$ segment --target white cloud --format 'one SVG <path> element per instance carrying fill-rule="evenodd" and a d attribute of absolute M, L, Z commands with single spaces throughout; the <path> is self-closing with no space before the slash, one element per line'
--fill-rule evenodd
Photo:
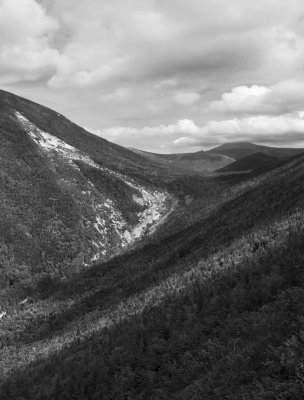
<path fill-rule="evenodd" d="M 89 0 L 85 2 L 70 0 L 18 0 L 0 0 L 0 8 L 1 36 L 6 45 L 16 38 L 18 47 L 22 37 L 24 44 L 28 39 L 32 42 L 27 44 L 39 58 L 37 49 L 49 51 L 41 62 L 36 64 L 36 71 L 41 63 L 42 70 L 47 64 L 51 68 L 56 67 L 48 84 L 54 88 L 74 87 L 78 88 L 91 87 L 95 85 L 112 85 L 112 90 L 121 85 L 121 81 L 137 82 L 151 80 L 154 86 L 167 82 L 184 82 L 183 92 L 191 94 L 196 83 L 215 83 L 220 86 L 245 76 L 252 81 L 259 81 L 261 74 L 275 80 L 302 74 L 303 48 L 303 25 L 299 16 L 303 14 L 303 0 L 282 0 L 278 2 L 266 0 L 262 3 L 249 0 L 230 0 L 229 6 L 225 0 L 192 0 L 191 4 L 182 0 L 134 0 L 130 2 L 123 0 L 104 1 L 96 0 Z M 47 11 L 41 5 L 45 4 Z"/>
<path fill-rule="evenodd" d="M 253 112 L 262 104 L 266 94 L 272 90 L 263 86 L 258 86 L 254 85 L 250 87 L 244 86 L 240 86 L 233 88 L 231 92 L 223 94 L 221 101 L 215 101 L 211 102 L 210 108 L 213 110 L 223 112 Z"/>
<path fill-rule="evenodd" d="M 206 141 L 215 141 L 216 134 L 221 139 L 221 132 L 209 134 L 217 122 L 207 122 L 219 119 L 216 130 L 240 127 L 249 116 L 283 116 L 286 123 L 286 114 L 293 115 L 295 111 L 303 110 L 304 76 L 304 23 L 300 16 L 304 14 L 303 0 L 266 0 L 262 2 L 247 0 L 209 0 L 134 0 L 88 1 L 63 0 L 0 0 L 0 84 L 16 82 L 10 89 L 35 100 L 52 99 L 58 109 L 80 124 L 109 128 L 100 130 L 121 144 L 126 144 L 125 137 L 133 137 L 132 146 L 144 136 L 151 147 L 167 145 L 180 137 L 196 140 L 200 135 Z M 257 120 L 252 122 L 257 127 Z"/>
<path fill-rule="evenodd" d="M 304 134 L 304 120 L 299 117 L 301 116 L 284 115 L 282 116 L 276 116 L 272 117 L 268 116 L 260 116 L 222 121 L 215 121 L 208 123 L 206 127 L 208 133 L 214 133 L 214 134 L 239 136 L 243 138 L 253 135 L 262 137 L 269 134 L 276 135 L 282 135 L 292 133 L 299 133 Z"/>
<path fill-rule="evenodd" d="M 200 133 L 200 128 L 191 120 L 184 119 L 176 122 L 176 124 L 162 125 L 151 127 L 147 126 L 139 129 L 130 127 L 117 126 L 113 127 L 103 130 L 93 130 L 89 129 L 90 132 L 109 139 L 113 139 L 121 137 L 129 137 L 136 136 L 140 137 L 167 136 L 171 136 L 183 134 L 196 135 Z"/>
<path fill-rule="evenodd" d="M 59 52 L 51 46 L 51 35 L 58 29 L 58 25 L 55 20 L 46 15 L 45 11 L 38 3 L 33 0 L 19 0 L 18 2 L 10 0 L 0 0 L 0 83 L 8 83 L 23 80 L 33 80 L 38 79 L 52 69 L 55 70 L 60 58 Z"/>
<path fill-rule="evenodd" d="M 216 121 L 211 121 L 202 127 L 198 127 L 195 135 L 190 135 L 186 137 L 182 137 L 174 141 L 174 144 L 179 144 L 180 142 L 184 145 L 208 145 L 226 142 L 243 141 L 249 141 L 264 143 L 286 143 L 299 145 L 304 143 L 304 112 L 300 112 L 295 114 L 289 114 L 278 116 L 257 116 L 238 119 L 236 118 L 230 120 Z"/>
<path fill-rule="evenodd" d="M 197 146 L 197 141 L 195 139 L 188 137 L 181 137 L 173 141 L 173 145 L 176 147 L 188 147 Z"/>
<path fill-rule="evenodd" d="M 250 87 L 244 86 L 239 86 L 232 89 L 231 92 L 224 93 L 220 101 L 213 101 L 210 106 L 211 110 L 222 112 L 256 114 L 280 114 L 299 110 L 304 107 L 304 81 L 289 80 L 287 81 L 280 82 L 268 87 L 254 85 Z"/>
<path fill-rule="evenodd" d="M 146 127 L 139 129 L 119 126 L 100 131 L 92 132 L 110 140 L 116 140 L 120 138 L 125 140 L 132 137 L 136 137 L 140 138 L 147 137 L 161 138 L 162 136 L 171 137 L 173 145 L 178 147 L 187 146 L 208 146 L 229 141 L 245 141 L 266 142 L 291 143 L 295 144 L 304 142 L 304 112 L 300 112 L 295 114 L 288 114 L 281 116 L 257 116 L 238 119 L 236 118 L 228 120 L 218 121 L 211 121 L 200 127 L 191 120 L 179 120 L 175 124 L 163 125 L 152 127 Z"/>
<path fill-rule="evenodd" d="M 50 86 L 58 88 L 65 87 L 84 87 L 98 85 L 116 85 L 118 81 L 137 82 L 151 80 L 154 86 L 163 82 L 183 81 L 186 75 L 189 84 L 201 81 L 223 82 L 245 73 L 257 76 L 262 72 L 266 75 L 270 70 L 273 75 L 291 73 L 299 70 L 299 63 L 303 54 L 303 43 L 301 32 L 297 29 L 298 17 L 303 7 L 301 0 L 283 0 L 274 5 L 273 0 L 264 0 L 263 5 L 249 0 L 231 0 L 228 7 L 225 0 L 210 0 L 204 1 L 194 0 L 189 4 L 183 0 L 169 0 L 161 1 L 145 0 L 100 2 L 99 0 L 89 0 L 85 2 L 76 2 L 72 0 L 54 0 L 53 6 L 49 3 L 50 12 L 60 22 L 60 30 L 57 39 L 63 55 L 69 60 L 68 68 L 59 67 L 50 81 Z M 193 92 L 188 85 L 182 92 Z M 186 96 L 183 101 L 188 104 Z M 277 70 L 274 74 L 274 64 Z"/>

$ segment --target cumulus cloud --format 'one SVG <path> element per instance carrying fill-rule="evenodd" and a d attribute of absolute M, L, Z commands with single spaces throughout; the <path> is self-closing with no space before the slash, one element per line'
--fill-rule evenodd
<path fill-rule="evenodd" d="M 158 126 L 150 127 L 147 126 L 139 129 L 130 127 L 117 126 L 113 127 L 103 130 L 90 130 L 91 132 L 104 137 L 111 139 L 121 137 L 128 137 L 132 136 L 145 137 L 154 137 L 159 135 L 166 136 L 173 136 L 182 134 L 195 135 L 199 134 L 200 129 L 192 120 L 184 119 L 185 120 L 180 120 L 173 124 L 166 125 L 162 124 Z"/>
<path fill-rule="evenodd" d="M 265 100 L 266 94 L 272 90 L 263 86 L 258 86 L 254 85 L 250 87 L 244 86 L 239 86 L 232 89 L 231 92 L 224 93 L 220 101 L 215 101 L 211 102 L 210 108 L 213 110 L 223 112 L 248 112 L 261 111 L 262 107 L 265 106 Z"/>
<path fill-rule="evenodd" d="M 248 141 L 263 143 L 287 143 L 295 145 L 299 145 L 304 143 L 304 113 L 300 112 L 293 114 L 289 114 L 278 116 L 257 116 L 238 119 L 236 118 L 230 120 L 216 121 L 211 121 L 207 124 L 201 127 L 196 126 L 196 133 L 186 137 L 182 137 L 174 141 L 174 144 L 192 145 L 199 146 L 197 145 L 207 146 L 225 142 Z"/>
<path fill-rule="evenodd" d="M 171 139 L 174 146 L 179 147 L 199 146 L 206 147 L 229 141 L 233 142 L 238 141 L 250 141 L 264 143 L 291 143 L 296 145 L 304 142 L 304 111 L 280 116 L 256 116 L 238 119 L 236 118 L 228 120 L 218 121 L 211 121 L 201 127 L 191 120 L 180 120 L 173 124 L 150 127 L 146 127 L 138 129 L 129 127 L 118 126 L 103 130 L 91 131 L 94 133 L 110 140 L 114 140 L 133 137 L 147 138 L 164 136 Z"/>
<path fill-rule="evenodd" d="M 268 87 L 254 85 L 250 87 L 246 86 L 237 86 L 230 91 L 232 92 L 224 93 L 220 101 L 212 101 L 210 107 L 214 111 L 235 113 L 262 114 L 283 114 L 289 112 L 296 111 L 304 108 L 304 81 L 289 80 L 287 81 L 280 82 Z"/>
<path fill-rule="evenodd" d="M 249 0 L 192 0 L 188 3 L 184 0 L 113 0 L 109 1 L 91 0 L 84 1 L 66 0 L 0 0 L 0 84 L 11 84 L 12 90 L 36 100 L 51 98 L 60 110 L 82 125 L 100 127 L 100 132 L 122 144 L 128 143 L 125 138 L 130 138 L 134 147 L 144 139 L 150 145 L 160 146 L 177 141 L 176 146 L 182 146 L 189 139 L 192 144 L 202 138 L 206 143 L 224 139 L 220 128 L 229 129 L 233 124 L 248 135 L 247 140 L 254 138 L 249 125 L 249 118 L 263 118 L 268 127 L 275 129 L 273 117 L 283 124 L 290 118 L 298 119 L 295 112 L 303 109 L 304 77 L 304 23 L 300 16 L 304 14 L 303 0 L 265 0 L 261 2 Z M 258 119 L 251 120 L 251 124 L 258 126 Z"/>
<path fill-rule="evenodd" d="M 226 0 L 213 0 L 206 1 L 192 0 L 190 4 L 182 0 L 171 0 L 159 1 L 145 0 L 100 2 L 99 0 L 89 0 L 85 2 L 76 2 L 72 0 L 54 0 L 53 4 L 48 3 L 50 12 L 61 27 L 55 39 L 62 53 L 69 61 L 68 66 L 59 67 L 48 83 L 54 88 L 67 87 L 88 87 L 101 84 L 106 85 L 115 84 L 119 81 L 137 82 L 148 79 L 160 84 L 171 79 L 182 81 L 185 77 L 193 83 L 206 80 L 216 82 L 223 79 L 227 80 L 244 73 L 258 76 L 263 68 L 264 73 L 273 72 L 273 66 L 276 62 L 276 74 L 294 73 L 299 67 L 299 63 L 303 57 L 303 40 L 299 26 L 299 16 L 303 7 L 301 0 L 284 0 L 274 5 L 273 0 L 266 0 L 261 4 L 247 0 L 231 0 L 228 6 Z"/>
<path fill-rule="evenodd" d="M 38 3 L 33 0 L 21 0 L 17 2 L 9 0 L 0 0 L 0 83 L 9 83 L 28 79 L 32 80 L 39 79 L 48 72 L 55 72 L 57 63 L 59 62 L 60 56 L 59 52 L 51 46 L 51 36 L 58 28 L 57 22 L 46 14 L 45 10 Z"/>
<path fill-rule="evenodd" d="M 44 56 L 40 64 L 36 59 L 36 69 L 43 68 L 47 65 L 51 68 L 56 64 L 56 69 L 49 81 L 49 85 L 54 88 L 71 87 L 82 88 L 102 84 L 115 84 L 125 80 L 136 82 L 149 79 L 159 83 L 177 79 L 181 82 L 185 77 L 193 83 L 203 81 L 234 80 L 237 75 L 260 76 L 262 70 L 264 75 L 270 72 L 275 80 L 280 75 L 300 73 L 303 59 L 303 27 L 299 16 L 303 11 L 302 0 L 283 0 L 276 4 L 271 0 L 265 0 L 261 3 L 248 0 L 231 0 L 228 5 L 225 0 L 192 0 L 190 4 L 182 0 L 135 0 L 128 2 L 121 0 L 106 1 L 92 0 L 82 2 L 71 0 L 21 0 L 17 2 L 6 0 L 0 0 L 1 24 L 1 36 L 6 45 L 17 35 L 17 44 L 28 42 L 25 48 L 34 52 L 37 58 Z M 38 50 L 49 53 L 39 55 Z M 60 55 L 60 60 L 55 59 Z"/>

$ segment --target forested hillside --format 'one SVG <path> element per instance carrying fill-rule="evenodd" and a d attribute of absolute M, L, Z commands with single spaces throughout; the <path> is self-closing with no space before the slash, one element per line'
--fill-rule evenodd
<path fill-rule="evenodd" d="M 275 167 L 282 162 L 282 159 L 278 157 L 270 156 L 261 152 L 257 152 L 246 157 L 241 158 L 230 164 L 216 171 L 221 173 L 224 172 L 249 172 L 262 169 Z"/>
<path fill-rule="evenodd" d="M 176 207 L 155 234 L 139 245 L 110 259 L 70 274 L 63 279 L 47 272 L 39 282 L 23 279 L 14 287 L 10 287 L 1 299 L 0 342 L 1 399 L 156 399 L 299 399 L 303 399 L 304 383 L 303 345 L 304 249 L 304 156 L 300 156 L 266 172 L 259 172 L 242 175 L 207 177 L 175 177 L 160 179 L 159 185 L 178 200 Z M 102 181 L 98 168 L 93 171 L 76 160 L 83 175 L 89 177 L 98 189 Z"/>
<path fill-rule="evenodd" d="M 174 196 L 152 182 L 151 178 L 156 170 L 163 174 L 162 166 L 148 164 L 145 159 L 128 150 L 88 133 L 57 113 L 44 107 L 8 93 L 0 91 L 0 156 L 1 160 L 0 175 L 0 286 L 2 290 L 0 297 L 10 299 L 9 290 L 15 290 L 30 295 L 45 278 L 64 279 L 71 273 L 82 270 L 95 262 L 105 261 L 154 232 L 173 210 L 177 201 Z"/>

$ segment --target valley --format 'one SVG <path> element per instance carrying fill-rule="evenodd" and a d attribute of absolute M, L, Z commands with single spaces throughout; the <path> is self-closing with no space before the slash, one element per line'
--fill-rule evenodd
<path fill-rule="evenodd" d="M 301 399 L 303 392 L 303 326 L 304 276 L 303 272 L 304 216 L 304 156 L 302 150 L 270 148 L 244 143 L 225 145 L 212 151 L 178 155 L 159 155 L 126 149 L 90 134 L 52 110 L 0 90 L 1 189 L 0 216 L 0 386 L 1 400 L 22 399 L 99 399 L 215 399 Z"/>
<path fill-rule="evenodd" d="M 93 182 L 89 179 L 77 189 L 77 183 L 82 177 L 76 176 L 75 171 L 69 171 L 68 176 L 73 176 L 73 179 L 68 180 L 62 177 L 63 185 L 67 187 L 69 191 L 78 201 L 80 208 L 85 202 L 86 208 L 91 202 L 91 211 L 96 213 L 95 223 L 84 217 L 81 223 L 88 229 L 93 228 L 102 236 L 96 239 L 99 243 L 93 242 L 97 252 L 90 260 L 95 262 L 108 252 L 105 245 L 110 239 L 112 235 L 108 232 L 111 228 L 117 236 L 121 247 L 127 246 L 145 234 L 147 235 L 155 230 L 158 224 L 165 220 L 172 210 L 173 198 L 166 192 L 147 190 L 142 186 L 137 184 L 132 180 L 121 174 L 101 166 L 95 162 L 88 156 L 82 153 L 72 146 L 52 135 L 39 129 L 21 114 L 17 112 L 16 115 L 21 125 L 34 140 L 51 161 L 54 171 L 65 168 L 65 174 L 71 168 L 76 170 L 80 176 L 82 172 L 81 166 L 84 164 L 86 168 L 90 167 L 96 172 L 100 171 L 118 180 L 123 184 L 128 186 L 133 192 L 133 199 L 134 203 L 139 205 L 143 210 L 137 213 L 137 224 L 128 230 L 128 225 L 120 211 L 116 209 L 112 200 L 99 198 L 101 194 L 97 189 Z M 110 219 L 111 225 L 106 227 L 106 218 Z M 79 195 L 79 191 L 83 198 L 81 199 Z"/>

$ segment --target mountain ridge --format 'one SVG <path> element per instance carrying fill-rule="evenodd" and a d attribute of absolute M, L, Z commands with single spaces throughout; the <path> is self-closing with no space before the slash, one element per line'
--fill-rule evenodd
<path fill-rule="evenodd" d="M 209 154 L 203 150 L 198 152 L 190 153 L 184 153 L 162 154 L 152 153 L 136 149 L 132 149 L 135 153 L 139 154 L 152 161 L 156 161 L 174 168 L 177 170 L 186 170 L 186 171 L 207 173 L 212 172 L 216 170 L 233 162 L 234 160 L 233 158 L 223 155 L 213 154 Z"/>
<path fill-rule="evenodd" d="M 234 162 L 216 171 L 221 173 L 226 172 L 224 173 L 235 172 L 250 172 L 255 170 L 259 170 L 267 168 L 272 168 L 279 164 L 285 160 L 285 158 L 281 158 L 267 155 L 267 154 L 261 152 L 257 152 L 241 158 L 240 158 Z"/>
<path fill-rule="evenodd" d="M 145 180 L 145 170 L 149 170 L 149 165 L 145 159 L 129 151 L 86 132 L 55 112 L 26 100 L 4 92 L 0 92 L 1 181 L 0 242 L 2 265 L 1 284 L 3 288 L 14 284 L 20 280 L 18 276 L 21 270 L 29 278 L 32 273 L 40 275 L 45 271 L 64 276 L 74 269 L 84 268 L 93 262 L 108 258 L 145 236 L 148 232 L 153 233 L 159 223 L 170 214 L 175 205 L 174 196 L 150 182 L 150 173 Z M 139 180 L 133 177 L 139 175 Z"/>
<path fill-rule="evenodd" d="M 241 158 L 246 157 L 255 153 L 260 152 L 275 157 L 286 158 L 290 157 L 295 156 L 304 152 L 304 149 L 292 148 L 286 148 L 274 147 L 259 145 L 253 143 L 247 142 L 230 142 L 232 143 L 227 143 L 214 148 L 207 151 L 207 153 L 214 154 L 222 154 L 230 156 L 237 160 Z"/>
<path fill-rule="evenodd" d="M 88 132 L 85 129 L 78 126 L 62 115 L 44 106 L 16 95 L 13 95 L 6 91 L 0 90 L 0 105 L 2 113 L 10 114 L 12 109 L 21 112 L 25 117 L 31 121 L 31 118 L 35 120 L 37 126 L 41 129 L 47 131 L 70 144 L 77 147 L 81 150 L 90 154 L 92 158 L 96 158 L 100 163 L 105 161 L 111 166 L 119 169 L 119 165 L 111 164 L 111 157 L 114 155 L 119 155 L 121 162 L 121 169 L 132 168 L 134 161 L 143 167 L 148 166 L 144 158 L 125 148 L 98 136 Z"/>

